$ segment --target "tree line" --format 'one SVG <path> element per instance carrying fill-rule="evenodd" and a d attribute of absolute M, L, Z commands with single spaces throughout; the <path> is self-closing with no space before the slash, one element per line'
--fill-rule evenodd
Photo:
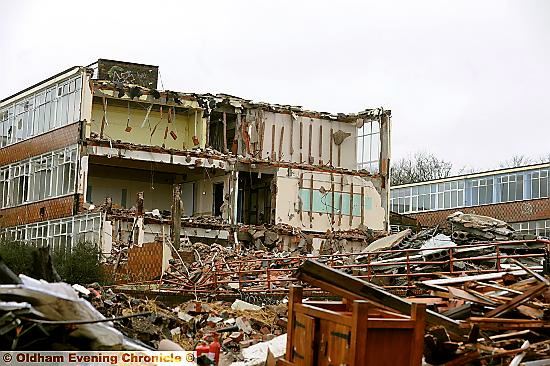
<path fill-rule="evenodd" d="M 454 165 L 451 162 L 440 159 L 431 153 L 419 151 L 406 158 L 401 158 L 392 164 L 390 181 L 393 186 L 397 185 L 427 181 L 450 177 Z M 536 159 L 523 155 L 515 155 L 508 159 L 498 163 L 498 168 L 508 168 L 519 167 L 533 164 L 550 162 L 550 153 L 546 155 Z M 458 175 L 475 173 L 480 171 L 469 167 L 463 167 L 458 170 Z"/>

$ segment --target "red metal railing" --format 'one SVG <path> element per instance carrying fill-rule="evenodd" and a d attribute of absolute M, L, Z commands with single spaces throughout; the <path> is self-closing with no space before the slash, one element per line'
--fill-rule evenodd
<path fill-rule="evenodd" d="M 402 291 L 418 289 L 415 284 L 422 280 L 438 278 L 442 275 L 475 274 L 506 271 L 511 267 L 504 264 L 509 259 L 529 259 L 533 263 L 541 260 L 550 249 L 550 241 L 542 239 L 535 240 L 511 241 L 420 249 L 387 250 L 367 253 L 339 253 L 335 254 L 282 257 L 275 256 L 225 262 L 218 260 L 211 264 L 211 268 L 204 271 L 202 276 L 194 283 L 183 274 L 164 277 L 157 281 L 141 282 L 137 285 L 144 289 L 169 293 L 190 294 L 214 294 L 218 295 L 255 294 L 280 295 L 286 294 L 290 283 L 296 280 L 292 276 L 293 271 L 306 259 L 312 259 L 320 261 L 331 267 L 340 269 L 370 282 L 374 282 L 389 290 Z M 310 293 L 315 293 L 316 288 L 309 288 Z M 430 271 L 425 267 L 432 267 Z"/>

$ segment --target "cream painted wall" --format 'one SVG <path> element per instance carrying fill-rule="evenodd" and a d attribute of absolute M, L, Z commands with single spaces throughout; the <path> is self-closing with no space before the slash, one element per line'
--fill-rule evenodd
<path fill-rule="evenodd" d="M 206 135 L 205 122 L 201 117 L 202 111 L 197 111 L 195 132 L 195 111 L 181 108 L 176 108 L 175 120 L 168 124 L 168 106 L 163 106 L 163 115 L 161 120 L 159 111 L 150 111 L 149 120 L 142 129 L 143 122 L 147 113 L 148 103 L 138 103 L 130 101 L 130 132 L 125 131 L 128 120 L 128 107 L 109 106 L 109 98 L 107 98 L 107 123 L 104 128 L 104 138 L 137 144 L 160 146 L 164 144 L 166 148 L 180 150 L 194 148 L 193 137 L 196 133 L 199 138 L 199 146 L 204 148 Z M 94 102 L 92 110 L 91 131 L 100 134 L 103 115 L 103 105 Z M 172 130 L 178 137 L 174 140 L 170 134 Z M 165 131 L 167 126 L 169 127 L 166 139 L 164 139 Z"/>
<path fill-rule="evenodd" d="M 331 191 L 331 177 L 330 173 L 303 171 L 293 168 L 289 177 L 287 169 L 279 169 L 277 177 L 276 223 L 283 223 L 313 231 L 323 232 L 333 227 L 338 230 L 346 230 L 357 228 L 361 223 L 361 216 L 353 216 L 350 226 L 349 215 L 343 214 L 340 221 L 338 212 L 335 213 L 335 224 L 331 226 L 331 214 L 315 212 L 310 215 L 309 210 L 300 199 L 299 192 L 300 174 L 303 173 L 303 189 L 311 189 L 311 177 L 313 177 L 313 190 L 320 191 L 322 186 L 326 191 Z M 334 192 L 351 193 L 351 185 L 353 181 L 353 195 L 361 194 L 361 187 L 363 187 L 364 196 L 370 201 L 369 207 L 365 206 L 363 210 L 363 225 L 374 230 L 384 230 L 385 211 L 381 204 L 381 197 L 371 181 L 367 179 L 351 175 L 333 174 L 335 187 Z M 353 205 L 360 205 L 360 201 L 354 200 Z M 300 219 L 300 208 L 303 212 Z M 343 176 L 343 185 L 340 183 Z"/>
<path fill-rule="evenodd" d="M 302 155 L 301 162 L 308 163 L 310 155 L 314 165 L 319 165 L 321 160 L 324 165 L 328 165 L 331 158 L 330 153 L 330 145 L 332 145 L 332 166 L 355 170 L 357 168 L 356 161 L 356 145 L 357 129 L 354 124 L 323 119 L 298 116 L 294 119 L 291 115 L 282 113 L 264 112 L 265 129 L 263 143 L 263 150 L 262 157 L 268 160 L 271 156 L 273 141 L 274 145 L 275 160 L 279 160 L 280 152 L 279 146 L 282 146 L 282 161 L 291 162 L 300 162 L 300 151 Z M 332 128 L 334 134 L 339 130 L 351 134 L 340 146 L 340 165 L 338 165 L 338 147 L 333 141 L 330 134 Z M 300 149 L 300 122 L 302 126 L 302 149 Z M 311 127 L 311 156 L 309 145 L 310 125 Z M 273 126 L 275 126 L 275 139 L 272 138 Z M 320 145 L 321 127 L 322 125 L 322 145 Z M 283 132 L 283 141 L 280 145 L 281 132 Z M 284 125 L 284 131 L 281 130 Z"/>
<path fill-rule="evenodd" d="M 127 189 L 127 208 L 134 206 L 138 192 L 144 191 L 144 207 L 146 211 L 150 211 L 154 209 L 165 210 L 171 210 L 172 202 L 172 184 L 160 183 L 154 183 L 153 187 L 150 182 L 143 182 L 93 176 L 88 176 L 88 187 L 92 187 L 91 194 L 91 201 L 96 205 L 102 204 L 107 196 L 112 197 L 114 203 L 121 205 L 122 189 Z M 213 192 L 212 183 L 224 183 L 224 190 L 227 186 L 227 177 L 213 177 L 211 180 L 207 178 L 203 180 L 189 181 L 182 184 L 182 198 L 184 207 L 183 216 L 202 215 L 212 215 Z"/>

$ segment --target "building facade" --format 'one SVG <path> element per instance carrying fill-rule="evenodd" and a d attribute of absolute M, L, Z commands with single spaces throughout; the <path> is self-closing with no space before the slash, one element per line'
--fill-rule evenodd
<path fill-rule="evenodd" d="M 420 226 L 431 226 L 443 224 L 447 216 L 456 211 L 479 214 L 496 218 L 510 223 L 515 230 L 536 235 L 550 237 L 550 163 L 491 171 L 425 182 L 396 186 L 391 188 L 391 211 L 418 219 Z"/>
<path fill-rule="evenodd" d="M 0 226 L 5 237 L 64 250 L 83 240 L 98 243 L 106 256 L 129 246 L 161 241 L 165 246 L 179 248 L 180 242 L 219 241 L 235 244 L 258 239 L 251 227 L 269 227 L 276 232 L 275 242 L 283 249 L 305 244 L 315 247 L 324 243 L 327 232 L 355 232 L 357 227 L 375 230 L 387 230 L 389 218 L 388 166 L 389 162 L 390 111 L 379 108 L 352 114 L 334 114 L 304 110 L 300 107 L 259 103 L 224 94 L 199 94 L 157 90 L 158 67 L 102 59 L 86 67 L 74 67 L 2 100 L 0 104 Z"/>

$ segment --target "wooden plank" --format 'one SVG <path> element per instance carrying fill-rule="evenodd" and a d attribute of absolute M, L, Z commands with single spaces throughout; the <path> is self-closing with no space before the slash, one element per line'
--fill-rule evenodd
<path fill-rule="evenodd" d="M 550 322 L 539 320 L 517 319 L 494 318 L 476 317 L 471 317 L 468 319 L 468 323 L 473 324 L 477 324 L 481 330 L 508 330 L 531 329 L 545 329 L 550 328 Z"/>
<path fill-rule="evenodd" d="M 511 274 L 517 276 L 521 276 L 527 274 L 527 272 L 523 270 L 517 270 L 519 271 L 490 273 L 475 275 L 456 277 L 431 280 L 422 281 L 421 283 L 424 285 L 449 285 L 481 280 L 499 279 L 506 275 Z"/>
<path fill-rule="evenodd" d="M 292 361 L 297 365 L 303 365 L 305 366 L 314 365 L 314 356 L 313 339 L 316 331 L 315 326 L 315 318 L 297 312 L 295 313 L 294 334 L 293 340 L 294 338 Z M 301 304 L 295 304 L 298 306 Z"/>
<path fill-rule="evenodd" d="M 479 358 L 480 354 L 478 350 L 474 350 L 465 353 L 451 361 L 448 362 L 443 365 L 446 366 L 459 366 L 464 365 L 471 361 L 473 361 Z"/>
<path fill-rule="evenodd" d="M 333 166 L 333 128 L 330 129 L 329 148 L 329 166 Z"/>
<path fill-rule="evenodd" d="M 295 364 L 291 362 L 284 359 L 280 359 L 278 360 L 277 361 L 277 366 L 295 366 Z"/>
<path fill-rule="evenodd" d="M 299 210 L 300 216 L 300 221 L 302 224 L 303 220 L 303 210 L 304 212 L 303 202 L 304 201 L 300 200 L 300 212 Z M 299 188 L 300 192 L 303 187 L 303 173 L 304 172 L 300 171 L 300 172 Z"/>
<path fill-rule="evenodd" d="M 228 151 L 227 142 L 227 127 L 226 112 L 223 112 L 223 146 L 224 152 L 226 155 Z"/>
<path fill-rule="evenodd" d="M 292 362 L 292 354 L 294 338 L 295 320 L 295 305 L 302 303 L 303 293 L 303 287 L 295 285 L 291 285 L 289 293 L 288 312 L 287 335 L 287 339 L 285 359 Z"/>
<path fill-rule="evenodd" d="M 344 179 L 343 175 L 340 175 L 340 187 L 339 204 L 339 208 L 338 213 L 339 211 L 338 222 L 338 226 L 341 226 L 342 217 L 343 213 L 343 197 L 344 189 L 343 185 Z"/>
<path fill-rule="evenodd" d="M 448 286 L 450 287 L 447 287 L 450 294 L 451 294 L 451 298 L 457 298 L 473 302 L 491 306 L 496 306 L 500 304 L 496 302 L 486 298 L 485 297 L 477 296 L 461 289 L 452 287 Z"/>
<path fill-rule="evenodd" d="M 293 145 L 294 135 L 294 119 L 291 114 L 290 123 L 290 160 L 291 162 L 293 157 L 294 151 Z"/>
<path fill-rule="evenodd" d="M 309 214 L 310 228 L 314 227 L 313 226 L 313 212 L 314 188 L 313 173 L 311 174 L 310 183 L 310 205 Z"/>
<path fill-rule="evenodd" d="M 323 142 L 323 128 L 322 124 L 319 124 L 319 164 L 320 166 L 322 162 Z"/>
<path fill-rule="evenodd" d="M 283 157 L 283 150 L 284 132 L 284 126 L 282 126 L 280 132 L 279 144 L 278 159 L 279 160 L 281 161 Z"/>
<path fill-rule="evenodd" d="M 543 282 L 535 286 L 521 295 L 514 297 L 511 301 L 501 305 L 485 314 L 485 317 L 491 318 L 500 316 L 514 309 L 518 306 L 541 293 L 547 288 L 548 284 Z"/>
<path fill-rule="evenodd" d="M 299 145 L 300 153 L 299 158 L 300 156 L 299 163 L 301 163 L 303 162 L 303 126 L 302 118 L 300 118 L 300 122 L 299 141 Z"/>
<path fill-rule="evenodd" d="M 312 158 L 313 160 L 312 151 L 312 125 L 311 121 L 309 125 L 308 148 L 308 157 L 307 164 L 312 164 Z"/>
<path fill-rule="evenodd" d="M 296 313 L 300 313 L 317 318 L 326 320 L 343 325 L 348 326 L 352 326 L 352 314 L 348 312 L 339 312 L 320 308 L 308 305 L 307 303 L 299 303 L 294 306 Z"/>
<path fill-rule="evenodd" d="M 482 286 L 493 288 L 498 290 L 505 291 L 512 293 L 518 294 L 518 295 L 523 293 L 521 291 L 517 291 L 513 289 L 495 284 L 486 282 L 476 281 L 475 282 L 476 284 Z"/>
<path fill-rule="evenodd" d="M 351 227 L 353 223 L 353 206 L 354 192 L 353 177 L 351 177 L 350 190 L 350 205 L 349 210 L 350 208 L 349 222 L 349 226 Z"/>
<path fill-rule="evenodd" d="M 335 194 L 334 189 L 335 191 L 334 176 L 332 172 L 330 173 L 331 181 L 331 226 L 334 224 L 335 220 L 335 214 L 334 210 L 335 202 Z"/>
<path fill-rule="evenodd" d="M 518 266 L 530 274 L 538 280 L 548 285 L 550 285 L 550 281 L 546 278 L 545 277 L 540 275 L 523 264 L 514 258 L 510 258 L 510 261 Z"/>
<path fill-rule="evenodd" d="M 276 128 L 274 123 L 272 126 L 271 147 L 271 153 L 270 160 L 275 161 L 275 138 Z"/>
<path fill-rule="evenodd" d="M 314 278 L 318 280 L 317 286 L 325 290 L 330 291 L 339 296 L 348 297 L 352 294 L 354 298 L 366 299 L 379 306 L 392 309 L 410 316 L 412 309 L 412 304 L 404 300 L 397 296 L 385 291 L 378 287 L 367 282 L 337 270 L 331 268 L 323 264 L 311 260 L 307 260 L 298 268 L 296 277 L 307 282 L 306 278 L 310 279 Z M 459 327 L 460 323 L 430 310 L 426 310 L 426 320 L 428 324 L 444 326 L 448 332 L 456 336 L 461 336 L 468 332 Z"/>
<path fill-rule="evenodd" d="M 414 323 L 413 339 L 412 340 L 410 360 L 410 366 L 416 366 L 422 364 L 422 359 L 424 351 L 424 338 L 426 318 L 426 304 L 414 303 L 416 304 L 412 304 L 411 315 L 411 319 Z"/>
<path fill-rule="evenodd" d="M 364 219 L 365 207 L 364 191 L 364 187 L 361 187 L 361 202 L 360 206 L 361 210 L 361 225 L 364 225 Z"/>
<path fill-rule="evenodd" d="M 295 364 L 285 359 L 281 359 L 277 360 L 277 366 L 295 366 Z"/>

